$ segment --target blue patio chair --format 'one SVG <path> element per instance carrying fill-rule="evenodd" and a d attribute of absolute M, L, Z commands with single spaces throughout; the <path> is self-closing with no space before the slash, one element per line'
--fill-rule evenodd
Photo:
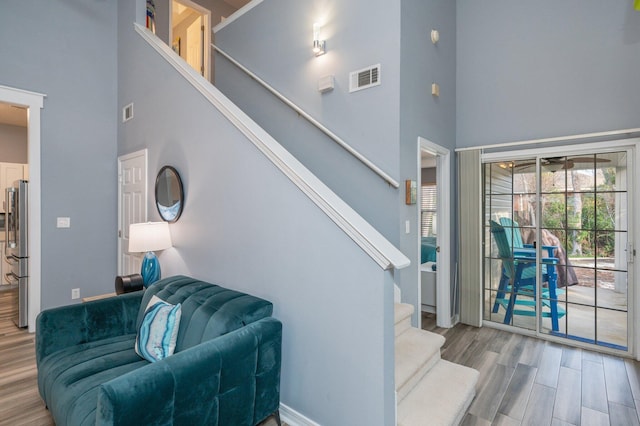
<path fill-rule="evenodd" d="M 506 309 L 504 324 L 510 324 L 514 315 L 536 316 L 536 264 L 535 249 L 523 247 L 522 249 L 512 248 L 511 243 L 503 226 L 494 221 L 490 221 L 491 231 L 498 248 L 499 256 L 502 261 L 502 271 L 497 294 L 493 309 L 494 313 L 498 312 L 500 305 Z M 551 318 L 553 332 L 559 331 L 559 319 L 565 315 L 564 309 L 558 305 L 558 295 L 564 292 L 557 289 L 557 274 L 556 267 L 559 259 L 552 257 L 540 259 L 544 267 L 542 273 L 542 281 L 547 284 L 542 290 L 542 317 Z"/>
<path fill-rule="evenodd" d="M 526 255 L 535 257 L 536 253 L 534 244 L 523 244 L 522 234 L 518 223 L 507 217 L 502 217 L 498 219 L 500 223 L 505 229 L 505 233 L 509 246 L 513 248 L 514 253 L 520 255 Z M 547 251 L 549 257 L 555 257 L 556 246 L 551 246 L 543 245 L 542 248 Z"/>

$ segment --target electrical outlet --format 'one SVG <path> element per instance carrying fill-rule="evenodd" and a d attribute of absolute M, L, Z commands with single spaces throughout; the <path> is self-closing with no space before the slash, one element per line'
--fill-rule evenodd
<path fill-rule="evenodd" d="M 72 288 L 71 299 L 79 299 L 80 297 L 80 289 L 78 288 L 74 288 L 73 290 Z"/>

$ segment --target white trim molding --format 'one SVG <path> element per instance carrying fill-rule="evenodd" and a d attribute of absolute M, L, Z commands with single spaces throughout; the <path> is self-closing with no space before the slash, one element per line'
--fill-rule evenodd
<path fill-rule="evenodd" d="M 238 129 L 260 151 L 337 225 L 357 244 L 384 270 L 405 268 L 410 264 L 410 260 L 347 204 L 306 168 L 271 136 L 210 83 L 194 70 L 154 34 L 139 24 L 134 24 L 136 32 L 172 66 Z"/>
<path fill-rule="evenodd" d="M 320 424 L 310 419 L 302 414 L 282 403 L 280 403 L 280 412 L 281 420 L 287 424 L 291 426 L 320 426 Z"/>
<path fill-rule="evenodd" d="M 46 95 L 15 88 L 0 86 L 0 101 L 27 107 L 28 111 L 28 162 L 29 166 L 28 225 L 29 255 L 28 318 L 28 328 L 31 333 L 35 332 L 36 318 L 41 309 L 41 182 L 41 113 Z"/>
<path fill-rule="evenodd" d="M 550 143 L 559 142 L 585 142 L 603 140 L 612 140 L 621 137 L 624 139 L 640 136 L 640 128 L 630 128 L 632 129 L 627 129 L 581 134 L 557 137 L 535 139 L 482 145 L 459 148 L 454 149 L 456 152 L 480 149 L 504 148 L 508 147 Z"/>
<path fill-rule="evenodd" d="M 260 4 L 264 0 L 253 0 L 248 3 L 239 9 L 222 22 L 214 26 L 212 30 L 214 34 L 233 22 L 252 9 Z"/>

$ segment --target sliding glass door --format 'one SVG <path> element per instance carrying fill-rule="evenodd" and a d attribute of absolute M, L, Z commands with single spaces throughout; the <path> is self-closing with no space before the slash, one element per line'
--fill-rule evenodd
<path fill-rule="evenodd" d="M 587 152 L 563 156 L 537 155 L 526 158 L 485 162 L 483 166 L 484 196 L 484 320 L 527 329 L 572 340 L 627 351 L 629 333 L 628 290 L 631 285 L 628 272 L 628 237 L 630 226 L 627 206 L 630 192 L 628 174 L 631 150 Z"/>

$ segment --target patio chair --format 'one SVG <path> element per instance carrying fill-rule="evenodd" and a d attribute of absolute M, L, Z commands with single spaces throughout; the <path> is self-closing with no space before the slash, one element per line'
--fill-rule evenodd
<path fill-rule="evenodd" d="M 493 309 L 494 313 L 498 312 L 500 305 L 506 309 L 504 323 L 510 325 L 513 315 L 536 316 L 536 262 L 535 249 L 528 248 L 518 249 L 512 247 L 504 227 L 491 219 L 490 224 L 492 234 L 496 243 L 502 263 L 502 271 L 497 294 Z M 552 330 L 559 331 L 559 319 L 565 315 L 565 310 L 557 303 L 558 294 L 565 293 L 557 288 L 557 274 L 556 267 L 559 259 L 552 257 L 541 258 L 543 266 L 541 277 L 546 286 L 542 288 L 541 316 L 551 318 Z"/>
<path fill-rule="evenodd" d="M 513 248 L 514 253 L 520 255 L 526 255 L 535 257 L 536 253 L 534 244 L 523 244 L 522 234 L 518 223 L 507 217 L 500 217 L 499 220 L 500 224 L 505 228 L 505 233 L 509 246 Z M 544 245 L 541 248 L 547 251 L 549 257 L 555 257 L 554 252 L 559 247 Z"/>

